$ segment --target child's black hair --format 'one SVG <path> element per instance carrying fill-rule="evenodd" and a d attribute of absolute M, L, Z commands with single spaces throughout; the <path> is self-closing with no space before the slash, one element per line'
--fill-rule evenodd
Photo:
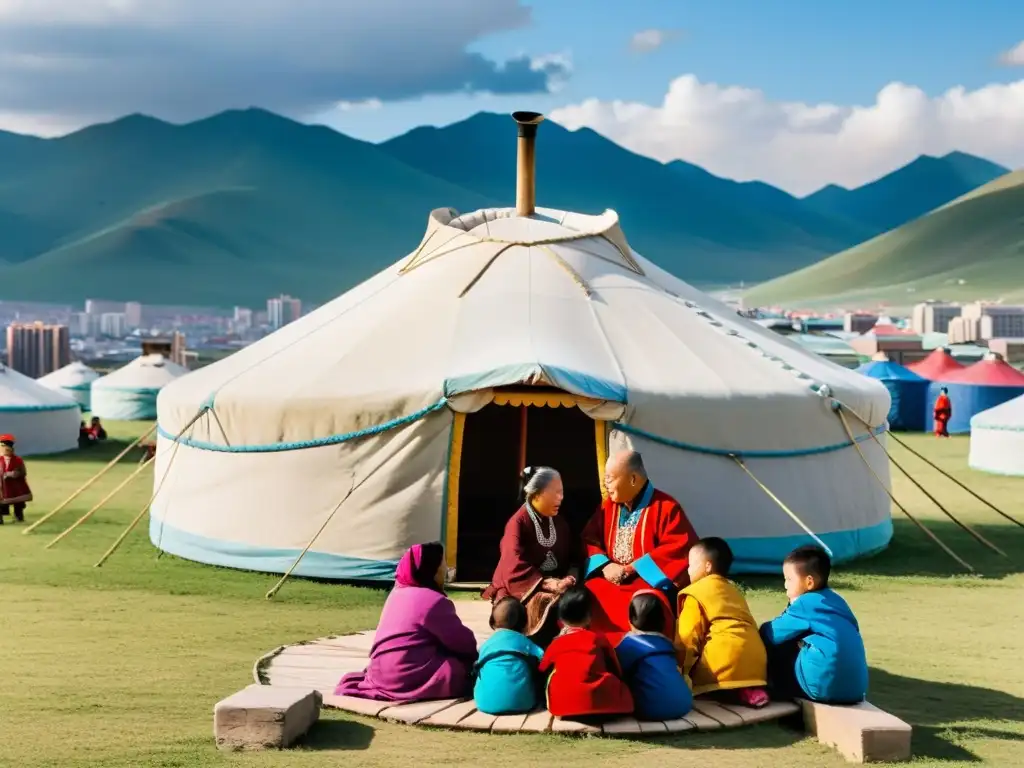
<path fill-rule="evenodd" d="M 795 566 L 801 574 L 805 576 L 810 575 L 815 579 L 818 589 L 827 588 L 831 569 L 831 561 L 827 552 L 819 546 L 813 545 L 807 545 L 796 548 L 787 555 L 784 562 Z"/>
<path fill-rule="evenodd" d="M 558 616 L 564 625 L 578 627 L 588 625 L 591 614 L 591 597 L 589 591 L 581 588 L 572 588 L 563 593 L 558 602 Z"/>
<path fill-rule="evenodd" d="M 701 549 L 712 566 L 713 573 L 725 577 L 729 574 L 734 558 L 731 548 L 724 539 L 717 537 L 708 537 L 698 540 L 694 546 Z"/>
<path fill-rule="evenodd" d="M 507 629 L 522 633 L 526 628 L 528 619 L 525 607 L 519 600 L 511 596 L 507 596 L 498 601 L 493 605 L 489 622 L 492 630 Z"/>
<path fill-rule="evenodd" d="M 655 595 L 648 593 L 641 593 L 634 596 L 629 605 L 629 621 L 631 626 L 637 630 L 644 632 L 664 632 L 666 620 L 663 604 Z"/>

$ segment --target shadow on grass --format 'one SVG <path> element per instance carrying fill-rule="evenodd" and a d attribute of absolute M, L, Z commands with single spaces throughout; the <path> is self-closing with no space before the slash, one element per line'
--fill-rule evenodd
<path fill-rule="evenodd" d="M 1024 742 L 1024 730 L 1011 730 L 1009 722 L 1024 722 L 1024 699 L 1004 692 L 956 683 L 942 683 L 911 678 L 893 674 L 881 669 L 871 668 L 869 701 L 913 725 L 913 752 L 915 756 L 945 761 L 981 762 L 981 759 L 958 742 L 970 739 L 990 739 Z M 987 725 L 971 726 L 964 723 L 984 721 Z M 999 728 L 999 721 L 1007 721 L 1007 728 Z"/>
<path fill-rule="evenodd" d="M 365 750 L 369 748 L 375 735 L 375 729 L 368 725 L 352 720 L 336 719 L 321 719 L 310 730 L 303 739 L 301 743 L 305 749 L 316 750 Z"/>
<path fill-rule="evenodd" d="M 108 463 L 132 443 L 132 439 L 123 439 L 111 438 L 101 443 L 85 448 L 78 448 L 64 453 L 47 456 L 32 457 L 30 461 L 54 465 L 65 464 L 94 464 L 103 465 Z M 133 464 L 139 461 L 144 454 L 144 450 L 140 447 L 129 452 L 119 464 Z M 97 471 L 102 467 L 98 466 Z"/>

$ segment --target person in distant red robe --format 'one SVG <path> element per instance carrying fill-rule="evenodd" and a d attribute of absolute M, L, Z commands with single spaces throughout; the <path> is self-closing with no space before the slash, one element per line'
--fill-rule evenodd
<path fill-rule="evenodd" d="M 622 680 L 622 671 L 613 647 L 605 636 L 597 634 L 589 628 L 592 598 L 589 592 L 580 588 L 571 588 L 558 600 L 558 613 L 563 629 L 546 650 L 539 666 L 539 672 L 549 674 L 546 690 L 547 707 L 552 715 L 562 718 L 587 718 L 631 714 L 634 709 L 634 701 L 628 685 Z"/>
<path fill-rule="evenodd" d="M 949 437 L 948 424 L 952 415 L 952 405 L 946 387 L 941 387 L 940 393 L 935 402 L 933 411 L 934 425 L 934 434 L 938 437 Z"/>
<path fill-rule="evenodd" d="M 674 605 L 677 591 L 688 584 L 688 551 L 698 538 L 679 503 L 669 495 L 655 489 L 648 477 L 640 454 L 635 451 L 625 451 L 610 457 L 606 465 L 604 481 L 608 496 L 583 532 L 586 561 L 584 568 L 585 586 L 596 598 L 592 627 L 595 631 L 615 635 L 610 638 L 614 644 L 619 636 L 629 631 L 628 610 L 633 596 L 640 590 L 653 590 L 664 602 L 666 621 L 665 634 L 671 637 L 674 630 Z"/>
<path fill-rule="evenodd" d="M 13 435 L 3 433 L 0 437 L 0 524 L 3 524 L 3 517 L 10 514 L 12 507 L 16 521 L 23 522 L 26 504 L 32 500 L 32 493 L 27 480 L 27 473 L 24 461 L 14 453 L 15 439 Z"/>
<path fill-rule="evenodd" d="M 500 545 L 500 558 L 490 584 L 482 593 L 482 597 L 495 603 L 506 597 L 514 597 L 524 604 L 527 612 L 527 626 L 524 633 L 540 646 L 545 647 L 558 632 L 555 613 L 552 609 L 558 597 L 576 583 L 573 571 L 576 564 L 577 549 L 568 525 L 558 514 L 564 494 L 562 479 L 557 471 L 549 467 L 526 467 L 522 474 L 524 505 L 507 521 Z"/>

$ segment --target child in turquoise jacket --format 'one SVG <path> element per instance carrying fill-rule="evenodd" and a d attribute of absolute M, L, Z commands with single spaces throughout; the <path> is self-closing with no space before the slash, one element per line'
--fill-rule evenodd
<path fill-rule="evenodd" d="M 478 711 L 493 715 L 519 714 L 530 712 L 540 707 L 538 665 L 544 652 L 522 633 L 527 624 L 526 609 L 515 597 L 505 597 L 494 604 L 489 623 L 495 633 L 480 646 L 478 658 L 474 668 L 474 697 Z"/>
<path fill-rule="evenodd" d="M 828 587 L 831 564 L 828 554 L 819 547 L 808 546 L 796 549 L 785 558 L 783 569 L 789 605 L 781 615 L 761 627 L 761 635 L 767 649 L 769 684 L 775 698 L 802 698 L 829 704 L 854 704 L 865 700 L 868 681 L 868 669 L 864 645 L 856 618 L 844 599 Z"/>

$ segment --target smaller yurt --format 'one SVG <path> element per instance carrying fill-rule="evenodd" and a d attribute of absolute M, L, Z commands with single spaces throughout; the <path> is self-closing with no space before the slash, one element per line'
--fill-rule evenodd
<path fill-rule="evenodd" d="M 813 334 L 794 334 L 789 337 L 806 349 L 844 367 L 854 369 L 858 367 L 865 358 L 844 341 L 829 334 Z"/>
<path fill-rule="evenodd" d="M 16 450 L 21 455 L 33 455 L 57 453 L 77 448 L 80 419 L 79 404 L 66 395 L 41 385 L 35 380 L 12 369 L 0 364 L 0 434 L 12 434 L 16 439 Z"/>
<path fill-rule="evenodd" d="M 930 385 L 928 401 L 928 425 L 932 427 L 931 411 L 942 387 L 947 387 L 952 407 L 952 416 L 948 424 L 949 434 L 965 434 L 971 432 L 971 418 L 980 413 L 1024 394 L 1024 374 L 1008 364 L 998 355 L 990 353 L 984 360 L 948 374 Z"/>
<path fill-rule="evenodd" d="M 83 411 L 90 411 L 91 387 L 93 381 L 99 378 L 99 374 L 79 360 L 38 379 L 38 383 L 51 389 L 68 395 L 78 403 Z"/>
<path fill-rule="evenodd" d="M 948 375 L 961 370 L 965 367 L 951 355 L 948 348 L 942 347 L 934 350 L 926 357 L 918 362 L 909 364 L 907 368 L 919 376 L 932 381 L 944 380 Z"/>
<path fill-rule="evenodd" d="M 1020 396 L 973 416 L 971 423 L 969 466 L 975 469 L 995 474 L 1024 477 L 1024 396 Z"/>
<path fill-rule="evenodd" d="M 187 369 L 170 361 L 160 354 L 142 355 L 120 369 L 93 381 L 91 391 L 91 411 L 94 416 L 117 420 L 151 420 L 156 418 L 156 401 L 158 393 L 165 385 L 187 373 Z"/>
<path fill-rule="evenodd" d="M 929 381 L 903 366 L 890 361 L 884 354 L 876 356 L 873 361 L 860 366 L 857 370 L 864 375 L 879 381 L 888 389 L 891 399 L 891 405 L 888 417 L 890 428 L 895 431 L 923 431 L 926 427 L 926 412 L 929 388 Z"/>

